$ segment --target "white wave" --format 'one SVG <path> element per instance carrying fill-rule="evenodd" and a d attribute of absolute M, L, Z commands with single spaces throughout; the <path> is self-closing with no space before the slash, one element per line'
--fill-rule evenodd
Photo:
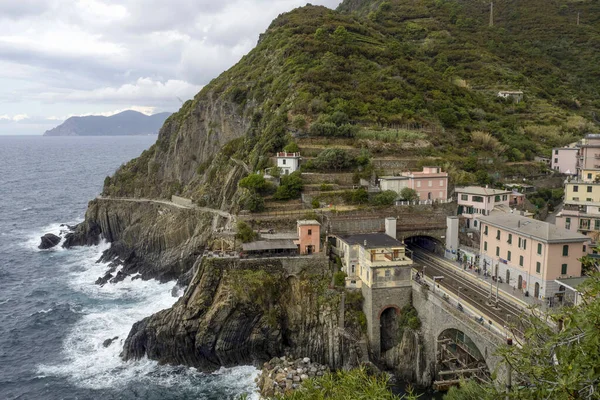
<path fill-rule="evenodd" d="M 131 280 L 131 276 L 124 281 L 117 284 L 107 284 L 101 287 L 94 284 L 95 280 L 106 272 L 107 264 L 96 262 L 102 252 L 111 245 L 104 242 L 98 246 L 74 249 L 70 251 L 64 267 L 68 272 L 69 286 L 75 291 L 82 293 L 90 300 L 90 305 L 83 309 L 83 317 L 72 327 L 63 344 L 63 352 L 64 360 L 54 365 L 38 365 L 38 373 L 44 376 L 53 376 L 64 377 L 79 387 L 93 389 L 118 389 L 134 382 L 197 391 L 201 393 L 210 393 L 215 390 L 230 392 L 232 396 L 244 392 L 253 392 L 256 386 L 254 380 L 258 372 L 254 367 L 240 367 L 220 370 L 217 374 L 203 374 L 192 368 L 161 366 L 155 361 L 145 358 L 141 360 L 125 362 L 119 357 L 125 339 L 134 323 L 154 313 L 172 306 L 178 299 L 171 294 L 175 282 L 162 284 L 156 281 Z M 109 347 L 103 347 L 103 341 L 118 337 Z M 184 291 L 178 290 L 176 295 L 181 296 Z"/>
<path fill-rule="evenodd" d="M 4 300 L 0 300 L 0 305 L 3 305 L 7 303 L 13 299 L 10 298 L 8 298 Z"/>
<path fill-rule="evenodd" d="M 34 251 L 66 251 L 61 247 L 64 242 L 66 232 L 69 230 L 66 225 L 74 226 L 83 220 L 66 223 L 53 223 L 33 230 L 25 234 L 26 239 L 22 244 L 26 249 Z M 56 246 L 47 250 L 42 250 L 38 249 L 41 237 L 48 233 L 51 233 L 61 237 L 61 242 Z"/>

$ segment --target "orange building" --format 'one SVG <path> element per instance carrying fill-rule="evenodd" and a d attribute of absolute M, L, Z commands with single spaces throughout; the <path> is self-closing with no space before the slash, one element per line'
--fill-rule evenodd
<path fill-rule="evenodd" d="M 299 239 L 296 243 L 299 247 L 299 252 L 303 255 L 317 253 L 321 251 L 320 232 L 321 223 L 315 220 L 299 220 L 297 223 L 298 235 Z"/>

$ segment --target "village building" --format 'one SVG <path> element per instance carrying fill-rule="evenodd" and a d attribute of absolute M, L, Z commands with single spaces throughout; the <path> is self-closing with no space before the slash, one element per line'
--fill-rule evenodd
<path fill-rule="evenodd" d="M 586 276 L 580 277 L 557 279 L 556 282 L 559 286 L 559 294 L 563 300 L 563 304 L 568 305 L 574 305 L 576 306 L 581 304 L 585 298 L 585 293 L 582 293 L 581 286 L 590 278 Z"/>
<path fill-rule="evenodd" d="M 276 156 L 276 160 L 277 166 L 281 171 L 283 175 L 288 175 L 296 171 L 300 168 L 301 156 L 299 152 L 292 153 L 284 152 L 278 152 Z"/>
<path fill-rule="evenodd" d="M 502 207 L 508 209 L 510 200 L 509 196 L 513 193 L 508 190 L 492 189 L 485 187 L 470 186 L 468 187 L 461 187 L 454 189 L 457 197 L 458 209 L 457 214 L 465 219 L 465 225 L 467 229 L 479 229 L 478 224 L 478 218 L 481 216 L 489 216 L 494 209 Z"/>
<path fill-rule="evenodd" d="M 551 168 L 552 169 L 559 172 L 563 174 L 572 175 L 576 175 L 578 170 L 579 162 L 579 155 L 580 149 L 577 147 L 566 147 L 562 148 L 556 148 L 552 149 Z"/>
<path fill-rule="evenodd" d="M 492 276 L 500 277 L 504 282 L 508 283 L 516 289 L 540 299 L 554 298 L 559 292 L 559 284 L 555 283 L 555 279 L 581 276 L 581 263 L 579 259 L 587 253 L 587 245 L 590 239 L 584 235 L 541 221 L 514 214 L 496 213 L 492 215 L 480 217 L 480 260 L 482 269 L 489 271 Z"/>
<path fill-rule="evenodd" d="M 299 220 L 297 223 L 298 238 L 297 243 L 300 254 L 307 255 L 321 252 L 320 230 L 321 224 L 315 220 Z"/>
<path fill-rule="evenodd" d="M 440 167 L 423 167 L 422 171 L 416 172 L 404 172 L 399 176 L 384 176 L 380 178 L 380 185 L 382 191 L 391 190 L 399 193 L 405 188 L 413 189 L 417 192 L 420 201 L 445 201 L 448 197 L 448 173 L 442 172 Z"/>

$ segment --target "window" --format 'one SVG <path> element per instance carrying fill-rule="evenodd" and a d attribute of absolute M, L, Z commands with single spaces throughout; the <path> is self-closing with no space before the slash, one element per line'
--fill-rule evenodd
<path fill-rule="evenodd" d="M 484 242 L 484 251 L 487 252 L 487 246 L 488 248 L 487 243 L 487 242 Z"/>
<path fill-rule="evenodd" d="M 587 192 L 590 193 L 592 192 L 592 186 L 587 186 Z"/>
<path fill-rule="evenodd" d="M 579 201 L 579 197 L 573 197 L 573 201 Z"/>
<path fill-rule="evenodd" d="M 500 240 L 501 236 L 501 234 L 500 230 L 497 230 L 497 232 L 496 239 L 499 240 Z"/>
<path fill-rule="evenodd" d="M 540 243 L 538 243 L 537 248 L 537 254 L 540 255 L 542 254 L 542 244 Z"/>
<path fill-rule="evenodd" d="M 508 234 L 508 238 L 507 242 L 508 244 L 512 244 L 512 234 Z"/>
<path fill-rule="evenodd" d="M 421 181 L 417 181 L 417 187 L 419 187 L 420 189 L 421 185 Z"/>
<path fill-rule="evenodd" d="M 473 221 L 474 227 L 477 227 L 478 223 L 478 221 L 476 220 Z"/>
<path fill-rule="evenodd" d="M 592 174 L 590 173 L 588 173 L 587 176 L 588 179 L 592 179 Z"/>
<path fill-rule="evenodd" d="M 588 202 L 592 202 L 593 201 L 592 198 L 586 198 L 587 203 Z"/>
<path fill-rule="evenodd" d="M 351 268 L 351 273 L 354 274 L 355 274 L 355 265 L 352 265 Z"/>
<path fill-rule="evenodd" d="M 501 195 L 496 195 L 495 198 L 495 202 L 500 202 L 501 197 L 499 196 Z"/>
<path fill-rule="evenodd" d="M 487 224 L 484 228 L 484 234 L 487 235 L 488 235 L 488 228 Z"/>
<path fill-rule="evenodd" d="M 558 158 L 555 158 L 554 161 L 556 163 L 558 163 Z M 559 167 L 555 168 L 558 169 L 558 168 Z"/>
<path fill-rule="evenodd" d="M 594 230 L 598 231 L 599 229 L 600 231 L 600 220 L 596 219 L 594 222 Z"/>
<path fill-rule="evenodd" d="M 527 243 L 526 239 L 523 239 L 523 248 L 525 251 L 526 247 L 526 243 Z"/>
<path fill-rule="evenodd" d="M 472 196 L 472 201 L 475 202 L 482 203 L 484 202 L 484 198 L 481 196 Z"/>
<path fill-rule="evenodd" d="M 521 248 L 522 242 L 522 240 L 519 236 L 518 241 L 518 247 Z"/>
<path fill-rule="evenodd" d="M 511 261 L 511 251 L 508 251 L 507 254 L 507 261 Z"/>
<path fill-rule="evenodd" d="M 522 268 L 523 267 L 524 261 L 524 257 L 521 255 L 519 258 L 519 264 Z"/>
<path fill-rule="evenodd" d="M 430 179 L 428 182 L 428 187 L 432 187 L 433 183 Z"/>
<path fill-rule="evenodd" d="M 569 245 L 563 245 L 562 255 L 564 256 L 568 256 L 569 250 Z"/>
<path fill-rule="evenodd" d="M 468 195 L 464 194 L 461 195 L 461 200 L 466 201 L 468 201 Z"/>
<path fill-rule="evenodd" d="M 555 150 L 555 153 L 553 154 L 558 155 L 558 150 Z"/>
<path fill-rule="evenodd" d="M 500 248 L 498 247 L 496 247 L 496 256 L 498 256 L 499 258 L 500 252 Z"/>
<path fill-rule="evenodd" d="M 390 270 L 385 270 L 385 276 L 386 278 L 391 276 L 391 274 Z"/>
<path fill-rule="evenodd" d="M 308 235 L 312 235 L 312 229 L 308 229 Z"/>
<path fill-rule="evenodd" d="M 541 270 L 541 264 L 540 262 L 536 262 L 536 273 L 538 273 L 539 274 Z"/>
<path fill-rule="evenodd" d="M 587 249 L 585 244 L 584 246 L 583 244 L 583 253 L 586 253 L 586 249 Z"/>
<path fill-rule="evenodd" d="M 566 264 L 562 264 L 561 269 L 561 275 L 566 275 L 567 273 L 568 265 Z"/>
<path fill-rule="evenodd" d="M 503 201 L 507 201 L 508 199 L 508 195 L 503 195 L 502 197 Z"/>
<path fill-rule="evenodd" d="M 439 182 L 439 186 L 442 187 L 444 186 L 444 180 L 440 180 Z"/>
<path fill-rule="evenodd" d="M 439 198 L 444 198 L 444 192 L 440 191 L 439 194 Z"/>
<path fill-rule="evenodd" d="M 286 165 L 286 159 L 283 159 L 282 162 L 283 165 Z"/>
<path fill-rule="evenodd" d="M 575 185 L 573 187 L 573 192 L 578 192 L 578 187 L 579 186 Z"/>
<path fill-rule="evenodd" d="M 526 239 L 519 238 L 518 245 L 519 248 L 526 249 Z"/>

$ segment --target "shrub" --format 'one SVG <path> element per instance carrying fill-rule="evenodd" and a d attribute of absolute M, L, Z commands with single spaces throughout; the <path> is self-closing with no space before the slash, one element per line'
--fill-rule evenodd
<path fill-rule="evenodd" d="M 401 198 L 406 201 L 415 201 L 419 200 L 419 196 L 416 190 L 406 187 L 401 190 L 400 195 Z"/>
<path fill-rule="evenodd" d="M 237 224 L 237 231 L 236 238 L 240 240 L 244 243 L 246 243 L 250 242 L 254 240 L 258 237 L 258 234 L 252 230 L 252 228 L 244 221 L 239 221 Z"/>
<path fill-rule="evenodd" d="M 264 199 L 258 194 L 256 193 L 251 193 L 246 199 L 244 203 L 244 207 L 248 210 L 252 212 L 259 212 L 264 211 L 265 207 Z"/>
<path fill-rule="evenodd" d="M 334 285 L 338 287 L 344 287 L 345 285 L 345 283 L 346 273 L 342 271 L 339 271 L 334 274 Z"/>
<path fill-rule="evenodd" d="M 311 202 L 311 205 L 313 209 L 317 209 L 320 208 L 320 203 L 318 199 L 317 198 L 313 198 Z"/>
<path fill-rule="evenodd" d="M 354 163 L 353 158 L 349 155 L 347 151 L 337 148 L 330 148 L 324 150 L 314 159 L 313 163 L 314 167 L 320 170 L 334 170 L 338 171 L 350 168 Z"/>
<path fill-rule="evenodd" d="M 299 147 L 296 142 L 290 142 L 285 146 L 283 150 L 286 152 L 291 153 L 295 153 L 299 151 Z"/>

